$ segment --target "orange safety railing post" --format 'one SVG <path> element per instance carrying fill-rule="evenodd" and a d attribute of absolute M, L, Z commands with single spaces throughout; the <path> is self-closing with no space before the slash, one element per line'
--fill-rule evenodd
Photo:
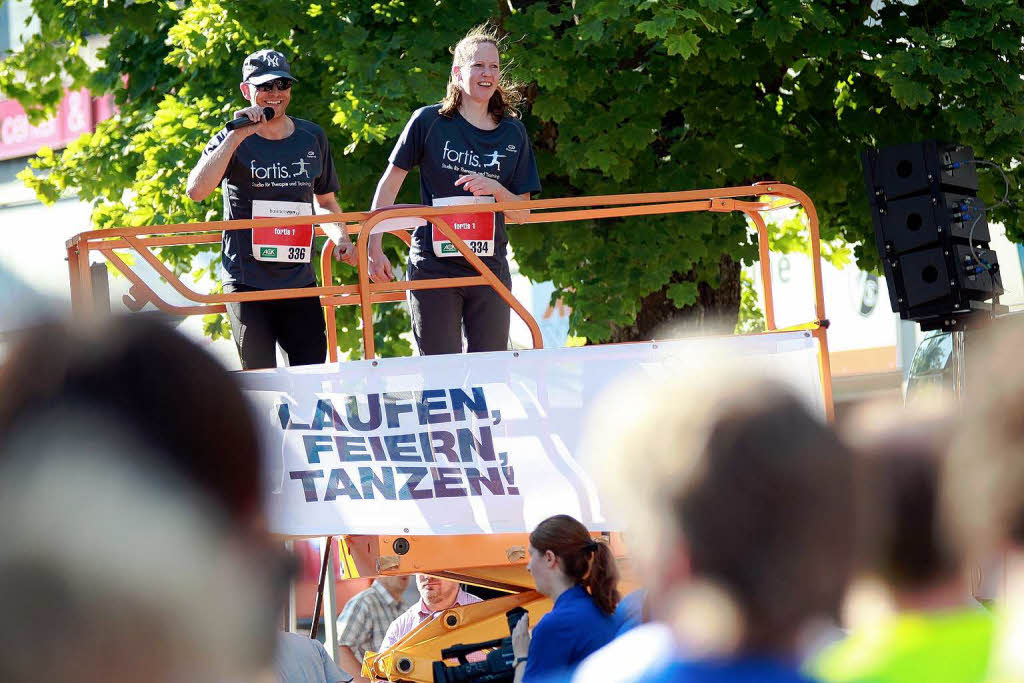
<path fill-rule="evenodd" d="M 821 371 L 825 396 L 826 409 L 829 421 L 834 421 L 835 417 L 830 358 L 827 336 L 828 321 L 825 314 L 823 282 L 823 277 L 821 263 L 819 226 L 816 210 L 809 198 L 802 191 L 800 193 L 807 202 L 801 201 L 807 215 L 811 237 L 812 265 L 814 279 L 815 299 L 815 312 L 820 325 L 812 331 L 818 339 L 820 347 Z"/>
<path fill-rule="evenodd" d="M 75 240 L 73 251 L 69 248 L 69 264 L 74 261 L 73 275 L 76 279 L 78 287 L 78 317 L 87 317 L 95 313 L 92 288 L 92 283 L 89 259 L 89 244 L 87 240 Z"/>
<path fill-rule="evenodd" d="M 82 315 L 82 308 L 80 288 L 80 281 L 78 273 L 79 265 L 77 254 L 76 240 L 69 240 L 66 246 L 66 258 L 68 266 L 71 301 L 73 315 Z"/>
<path fill-rule="evenodd" d="M 823 280 L 820 243 L 820 227 L 816 209 L 808 195 L 798 188 L 789 185 L 773 183 L 762 183 L 765 187 L 766 193 L 793 199 L 803 208 L 807 217 L 811 251 L 811 261 L 817 326 L 810 331 L 819 343 L 820 368 L 826 413 L 829 421 L 834 421 L 835 415 L 830 359 L 827 338 L 827 328 L 829 324 L 825 314 Z"/>
<path fill-rule="evenodd" d="M 381 219 L 381 213 L 373 212 L 362 224 L 356 245 L 357 249 L 358 291 L 361 306 L 362 332 L 364 348 L 364 359 L 368 360 L 375 357 L 375 344 L 373 330 L 370 283 L 368 269 L 368 245 L 373 228 Z"/>
<path fill-rule="evenodd" d="M 326 301 L 322 301 L 324 311 L 328 351 L 328 360 L 332 362 L 338 362 L 337 330 L 336 325 L 336 305 Z M 328 237 L 320 254 L 322 286 L 327 287 L 333 286 L 333 256 L 334 242 Z"/>
<path fill-rule="evenodd" d="M 765 322 L 766 330 L 771 331 L 777 329 L 775 320 L 771 265 L 770 258 L 770 244 L 766 224 L 762 215 L 756 211 L 744 211 L 745 215 L 749 218 L 756 228 L 758 236 L 759 266 L 761 274 L 763 294 L 765 305 Z"/>

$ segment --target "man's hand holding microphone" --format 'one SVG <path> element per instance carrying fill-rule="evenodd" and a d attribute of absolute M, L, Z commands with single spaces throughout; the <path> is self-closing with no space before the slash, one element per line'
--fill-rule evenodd
<path fill-rule="evenodd" d="M 260 124 L 270 121 L 274 116 L 274 109 L 270 107 L 251 106 L 247 108 L 236 111 L 234 119 L 228 122 L 225 126 L 226 130 L 238 132 L 241 137 L 245 138 L 257 131 Z"/>

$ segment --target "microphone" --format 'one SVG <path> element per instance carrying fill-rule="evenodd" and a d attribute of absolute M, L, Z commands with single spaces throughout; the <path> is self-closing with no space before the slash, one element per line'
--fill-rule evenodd
<path fill-rule="evenodd" d="M 249 118 L 244 116 L 233 119 L 225 125 L 226 130 L 231 131 L 248 126 L 257 124 Z M 274 110 L 270 107 L 264 107 L 263 112 L 264 116 L 267 121 L 271 120 L 274 116 Z"/>

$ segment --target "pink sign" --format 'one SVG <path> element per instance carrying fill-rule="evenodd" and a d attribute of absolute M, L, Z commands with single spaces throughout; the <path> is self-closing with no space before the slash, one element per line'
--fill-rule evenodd
<path fill-rule="evenodd" d="M 105 120 L 113 117 L 117 111 L 113 94 L 108 94 L 94 99 L 93 104 L 94 122 L 97 124 Z"/>
<path fill-rule="evenodd" d="M 34 154 L 43 146 L 54 148 L 64 147 L 82 134 L 93 130 L 93 106 L 91 94 L 85 89 L 67 92 L 61 103 L 56 116 L 36 126 L 30 125 L 24 110 L 18 102 L 13 100 L 0 101 L 0 160 L 26 156 Z"/>

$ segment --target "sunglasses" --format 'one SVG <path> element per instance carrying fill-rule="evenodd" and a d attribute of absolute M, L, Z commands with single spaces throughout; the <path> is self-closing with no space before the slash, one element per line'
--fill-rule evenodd
<path fill-rule="evenodd" d="M 275 86 L 277 91 L 285 91 L 291 89 L 292 85 L 292 80 L 285 78 L 279 78 L 268 82 L 256 85 L 255 88 L 260 92 L 267 92 L 275 90 Z"/>

